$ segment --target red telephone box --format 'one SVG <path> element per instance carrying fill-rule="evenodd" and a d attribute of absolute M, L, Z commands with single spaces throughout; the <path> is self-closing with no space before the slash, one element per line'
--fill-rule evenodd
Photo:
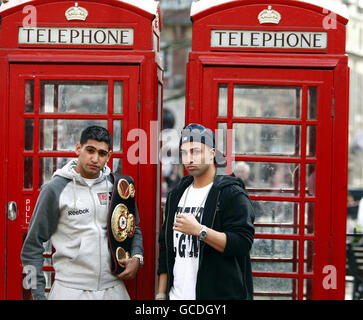
<path fill-rule="evenodd" d="M 160 66 L 159 43 L 161 24 L 159 3 L 153 0 L 143 1 L 128 0 L 82 1 L 53 1 L 49 0 L 21 1 L 10 0 L 0 6 L 0 86 L 1 126 L 0 158 L 1 164 L 0 205 L 5 211 L 0 221 L 1 246 L 0 251 L 0 299 L 24 299 L 29 297 L 29 291 L 24 289 L 20 251 L 36 201 L 41 186 L 50 179 L 56 169 L 63 166 L 69 158 L 75 157 L 74 148 L 80 137 L 80 131 L 88 125 L 97 124 L 106 127 L 113 134 L 114 142 L 112 158 L 108 164 L 112 170 L 133 176 L 136 186 L 136 199 L 139 209 L 144 240 L 145 266 L 140 269 L 137 279 L 126 282 L 132 299 L 152 299 L 154 295 L 155 261 L 155 220 L 158 214 L 160 192 L 159 167 L 149 150 L 157 148 L 158 128 L 155 124 L 161 117 L 162 70 Z M 46 245 L 44 270 L 46 274 L 48 291 L 52 283 L 53 271 L 51 263 L 52 245 Z M 147 154 L 150 158 L 139 160 L 139 154 Z"/>
<path fill-rule="evenodd" d="M 344 299 L 345 286 L 346 216 L 348 123 L 348 69 L 345 48 L 347 19 L 328 10 L 302 1 L 280 0 L 269 1 L 253 0 L 218 1 L 219 5 L 211 5 L 203 0 L 192 5 L 193 36 L 192 47 L 187 68 L 186 123 L 198 122 L 216 130 L 219 145 L 227 157 L 227 173 L 238 175 L 240 170 L 245 172 L 243 178 L 254 203 L 256 215 L 255 223 L 256 231 L 255 241 L 251 253 L 253 268 L 255 299 Z"/>

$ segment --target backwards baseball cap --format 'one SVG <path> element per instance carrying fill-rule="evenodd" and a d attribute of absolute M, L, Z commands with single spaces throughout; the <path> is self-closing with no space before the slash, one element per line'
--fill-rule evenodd
<path fill-rule="evenodd" d="M 226 167 L 226 160 L 222 152 L 219 151 L 216 147 L 216 141 L 214 132 L 210 129 L 207 128 L 200 124 L 192 123 L 187 125 L 182 129 L 179 147 L 180 148 L 183 143 L 192 142 L 199 142 L 204 144 L 216 150 L 214 161 L 218 167 Z"/>

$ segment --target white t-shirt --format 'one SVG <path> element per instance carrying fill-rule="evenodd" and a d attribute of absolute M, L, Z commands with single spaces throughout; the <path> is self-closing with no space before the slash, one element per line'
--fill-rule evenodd
<path fill-rule="evenodd" d="M 199 237 L 188 235 L 174 230 L 174 244 L 175 262 L 173 271 L 174 279 L 173 285 L 169 294 L 171 300 L 196 300 L 196 286 L 197 274 L 199 266 L 200 242 Z M 195 188 L 191 184 L 189 191 L 186 189 L 179 202 L 176 214 L 185 213 L 190 213 L 194 215 L 199 223 L 201 222 L 205 203 L 208 194 L 211 188 L 213 183 L 212 183 L 202 188 Z M 188 199 L 185 200 L 186 194 Z"/>
<path fill-rule="evenodd" d="M 83 177 L 82 177 L 89 187 L 92 187 L 93 185 L 99 177 L 101 175 L 101 171 L 99 175 L 97 178 L 90 179 Z"/>
<path fill-rule="evenodd" d="M 86 182 L 89 187 L 92 187 L 96 180 L 97 179 L 91 179 L 83 178 L 85 182 Z"/>

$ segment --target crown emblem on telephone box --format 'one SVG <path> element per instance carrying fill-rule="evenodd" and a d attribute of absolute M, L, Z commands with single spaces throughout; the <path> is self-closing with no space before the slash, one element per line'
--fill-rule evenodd
<path fill-rule="evenodd" d="M 272 6 L 268 6 L 268 9 L 266 9 L 260 12 L 259 16 L 258 14 L 258 19 L 260 23 L 261 24 L 270 23 L 277 24 L 280 22 L 281 18 L 281 14 L 275 10 L 272 10 Z"/>
<path fill-rule="evenodd" d="M 71 7 L 70 8 L 66 10 L 65 15 L 68 21 L 71 20 L 80 20 L 85 21 L 88 15 L 88 11 L 85 8 L 79 7 L 77 2 L 76 1 L 75 6 Z"/>

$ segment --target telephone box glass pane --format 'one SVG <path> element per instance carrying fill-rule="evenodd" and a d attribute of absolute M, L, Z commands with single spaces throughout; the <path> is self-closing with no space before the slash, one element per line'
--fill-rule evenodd
<path fill-rule="evenodd" d="M 255 212 L 255 229 L 256 233 L 273 234 L 298 234 L 299 230 L 299 204 L 294 202 L 263 201 L 252 201 Z"/>
<path fill-rule="evenodd" d="M 79 142 L 81 133 L 83 129 L 89 126 L 94 125 L 103 126 L 101 127 L 107 128 L 107 120 L 89 119 L 40 119 L 40 151 L 74 151 L 77 143 Z"/>
<path fill-rule="evenodd" d="M 34 80 L 26 80 L 25 83 L 25 94 L 24 109 L 25 113 L 34 113 Z"/>
<path fill-rule="evenodd" d="M 218 116 L 221 117 L 227 117 L 228 101 L 228 88 L 227 84 L 221 84 L 220 86 L 219 84 L 218 101 Z"/>
<path fill-rule="evenodd" d="M 237 154 L 273 155 L 296 156 L 300 156 L 300 126 L 290 125 L 261 124 L 239 123 L 235 123 L 233 126 L 234 140 L 234 149 Z"/>
<path fill-rule="evenodd" d="M 235 161 L 233 165 L 233 172 L 235 176 L 241 178 L 247 188 L 248 187 L 250 186 L 250 181 L 251 171 L 250 167 L 246 162 L 242 161 Z"/>
<path fill-rule="evenodd" d="M 27 151 L 33 151 L 34 145 L 34 120 L 32 119 L 25 119 L 24 122 L 24 150 Z"/>
<path fill-rule="evenodd" d="M 222 151 L 225 155 L 226 151 L 227 145 L 227 123 L 218 123 L 218 131 L 216 132 L 217 146 L 218 150 Z"/>
<path fill-rule="evenodd" d="M 40 109 L 40 113 L 66 113 L 89 114 L 107 114 L 108 106 L 108 85 L 107 81 L 65 81 L 40 81 L 40 100 L 41 98 Z"/>
<path fill-rule="evenodd" d="M 45 183 L 51 180 L 53 174 L 57 169 L 61 168 L 71 160 L 76 158 L 66 158 L 58 157 L 60 158 L 52 157 L 40 157 L 39 160 L 39 188 Z"/>
<path fill-rule="evenodd" d="M 315 171 L 316 165 L 314 164 L 307 164 L 306 169 L 306 196 L 311 197 L 315 196 Z"/>
<path fill-rule="evenodd" d="M 25 189 L 32 189 L 33 187 L 33 157 L 24 157 L 24 162 L 23 187 Z"/>
<path fill-rule="evenodd" d="M 253 277 L 253 285 L 256 299 L 282 300 L 293 300 L 297 299 L 297 289 L 298 291 L 297 279 L 291 278 L 285 278 L 263 277 Z"/>
<path fill-rule="evenodd" d="M 296 163 L 260 162 L 247 162 L 251 170 L 249 185 L 248 189 L 250 193 L 271 195 L 288 196 L 295 196 L 299 195 L 299 188 L 300 164 Z"/>
<path fill-rule="evenodd" d="M 251 250 L 252 264 L 253 271 L 276 272 L 297 272 L 298 258 L 298 241 L 296 240 L 263 239 L 255 239 Z"/>
<path fill-rule="evenodd" d="M 307 126 L 307 149 L 306 151 L 307 157 L 315 157 L 316 155 L 316 136 L 317 138 L 316 131 L 316 126 Z"/>
<path fill-rule="evenodd" d="M 121 81 L 115 81 L 114 84 L 114 114 L 122 114 L 123 112 L 123 82 Z"/>
<path fill-rule="evenodd" d="M 52 251 L 52 244 L 50 240 L 47 241 L 43 243 L 44 250 L 43 255 L 44 259 L 43 266 L 52 266 L 52 257 L 51 259 Z M 52 271 L 46 271 L 45 270 L 44 275 L 46 282 L 46 286 L 45 284 L 46 291 L 50 290 L 50 289 L 52 285 L 52 279 L 54 276 L 54 272 Z"/>
<path fill-rule="evenodd" d="M 277 86 L 244 85 L 234 85 L 233 117 L 266 118 L 277 118 L 300 119 L 301 115 L 301 105 L 302 89 L 299 87 Z"/>
<path fill-rule="evenodd" d="M 122 158 L 114 158 L 113 161 L 112 166 L 113 164 L 113 172 L 115 172 L 121 174 L 122 172 Z"/>
<path fill-rule="evenodd" d="M 308 93 L 309 91 L 308 98 L 308 119 L 311 120 L 316 120 L 317 118 L 317 87 L 309 87 Z"/>
<path fill-rule="evenodd" d="M 122 120 L 115 120 L 113 123 L 113 151 L 121 152 L 122 150 Z"/>
<path fill-rule="evenodd" d="M 52 245 L 50 240 L 47 241 L 43 243 L 44 250 L 43 255 L 48 255 L 52 254 Z"/>

